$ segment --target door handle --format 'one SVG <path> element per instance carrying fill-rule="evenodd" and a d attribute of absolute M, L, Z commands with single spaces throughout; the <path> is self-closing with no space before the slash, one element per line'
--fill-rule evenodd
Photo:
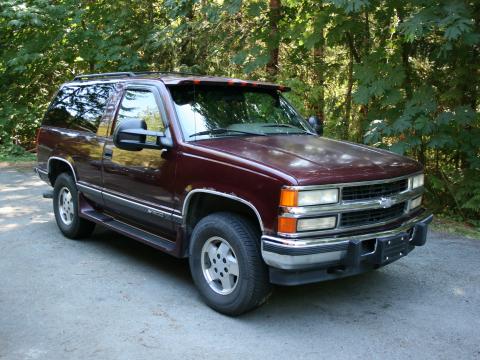
<path fill-rule="evenodd" d="M 111 158 L 113 154 L 113 150 L 111 149 L 107 149 L 109 148 L 105 149 L 104 153 L 104 157 L 106 157 Z"/>

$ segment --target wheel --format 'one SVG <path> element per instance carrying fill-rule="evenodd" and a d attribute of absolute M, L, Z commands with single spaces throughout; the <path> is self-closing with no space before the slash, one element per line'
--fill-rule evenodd
<path fill-rule="evenodd" d="M 268 298 L 271 292 L 271 287 L 268 276 L 268 270 L 261 257 L 259 242 L 260 235 L 248 220 L 235 214 L 225 212 L 212 214 L 204 218 L 195 226 L 191 239 L 189 260 L 192 277 L 202 297 L 207 304 L 218 312 L 228 315 L 239 315 L 263 304 Z"/>
<path fill-rule="evenodd" d="M 95 225 L 93 222 L 83 219 L 78 216 L 78 192 L 73 178 L 68 173 L 62 173 L 57 178 L 54 185 L 53 198 L 53 208 L 57 224 L 62 233 L 67 237 L 73 239 L 78 239 L 89 236 L 93 232 Z"/>

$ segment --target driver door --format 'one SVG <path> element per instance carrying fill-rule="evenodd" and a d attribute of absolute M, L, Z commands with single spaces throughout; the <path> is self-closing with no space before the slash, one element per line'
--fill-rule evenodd
<path fill-rule="evenodd" d="M 104 190 L 103 194 L 106 212 L 123 222 L 154 234 L 173 239 L 173 222 L 174 217 L 173 189 L 176 155 L 173 149 L 161 149 L 123 150 L 114 145 L 112 135 L 119 124 L 130 119 L 137 119 L 143 121 L 147 124 L 147 130 L 164 132 L 167 137 L 171 137 L 163 106 L 157 89 L 152 86 L 129 86 L 124 89 L 123 96 L 111 128 L 110 135 L 104 147 L 102 174 Z"/>

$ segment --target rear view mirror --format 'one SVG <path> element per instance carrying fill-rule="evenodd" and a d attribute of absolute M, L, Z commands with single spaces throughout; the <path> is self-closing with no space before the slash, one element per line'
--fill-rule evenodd
<path fill-rule="evenodd" d="M 313 115 L 308 118 L 308 122 L 318 135 L 321 136 L 323 135 L 323 123 L 318 117 Z"/>

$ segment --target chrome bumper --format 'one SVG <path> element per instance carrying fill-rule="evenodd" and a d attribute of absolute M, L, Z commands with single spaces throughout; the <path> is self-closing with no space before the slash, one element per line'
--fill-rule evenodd
<path fill-rule="evenodd" d="M 423 211 L 423 213 L 406 221 L 399 226 L 391 230 L 359 235 L 341 236 L 325 238 L 311 238 L 291 239 L 264 235 L 261 239 L 261 249 L 263 258 L 266 264 L 273 268 L 292 271 L 325 268 L 362 263 L 365 259 L 374 265 L 379 251 L 378 245 L 381 240 L 386 238 L 400 236 L 401 240 L 408 240 L 408 245 L 406 250 L 399 253 L 401 257 L 405 255 L 416 246 L 420 246 L 425 243 L 427 226 L 432 220 L 433 216 L 428 211 Z M 365 252 L 362 242 L 367 241 L 374 242 L 374 248 Z M 387 262 L 383 261 L 380 266 Z"/>

